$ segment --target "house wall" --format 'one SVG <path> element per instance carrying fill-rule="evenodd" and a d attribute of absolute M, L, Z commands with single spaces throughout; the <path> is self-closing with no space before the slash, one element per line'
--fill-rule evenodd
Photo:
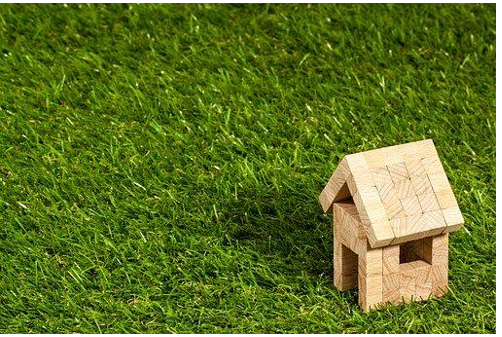
<path fill-rule="evenodd" d="M 395 303 L 426 300 L 430 295 L 441 296 L 447 292 L 448 272 L 448 234 L 443 234 L 400 245 L 395 245 L 372 249 L 369 245 L 366 238 L 361 236 L 360 228 L 347 211 L 347 205 L 341 206 L 335 203 L 333 209 L 334 222 L 333 227 L 334 237 L 334 284 L 339 290 L 344 291 L 358 286 L 359 305 L 365 310 L 376 308 L 383 303 Z M 405 253 L 405 258 L 400 260 L 400 254 L 403 249 L 410 251 Z M 412 259 L 411 254 L 416 255 L 416 260 Z"/>

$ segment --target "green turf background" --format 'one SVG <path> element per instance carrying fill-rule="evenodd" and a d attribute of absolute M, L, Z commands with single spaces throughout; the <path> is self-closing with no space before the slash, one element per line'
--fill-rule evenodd
<path fill-rule="evenodd" d="M 0 5 L 0 332 L 333 332 L 495 332 L 495 5 L 136 5 Z M 349 153 L 431 137 L 435 142 L 467 224 L 450 238 L 450 291 L 444 298 L 364 314 L 358 309 L 356 291 L 341 293 L 332 287 L 332 238 L 330 217 L 322 214 L 317 197 L 342 156 Z"/>

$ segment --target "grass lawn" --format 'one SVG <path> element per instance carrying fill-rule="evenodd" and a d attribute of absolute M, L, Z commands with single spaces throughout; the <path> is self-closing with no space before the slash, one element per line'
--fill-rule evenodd
<path fill-rule="evenodd" d="M 495 5 L 134 5 L 0 5 L 0 332 L 109 332 L 270 332 L 382 332 L 495 332 L 495 138 Z M 443 298 L 366 313 L 358 308 L 356 291 L 340 292 L 332 286 L 332 217 L 323 214 L 316 198 L 344 154 L 431 137 L 435 142 L 467 223 L 464 228 L 450 236 L 450 292 Z"/>

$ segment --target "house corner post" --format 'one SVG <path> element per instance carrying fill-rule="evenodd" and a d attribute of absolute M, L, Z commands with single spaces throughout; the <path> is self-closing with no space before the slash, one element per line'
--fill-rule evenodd
<path fill-rule="evenodd" d="M 359 305 L 366 311 L 375 308 L 380 304 L 383 303 L 383 299 L 382 295 L 383 291 L 383 248 L 370 249 L 368 245 L 368 250 L 359 256 L 358 266 L 359 290 Z"/>

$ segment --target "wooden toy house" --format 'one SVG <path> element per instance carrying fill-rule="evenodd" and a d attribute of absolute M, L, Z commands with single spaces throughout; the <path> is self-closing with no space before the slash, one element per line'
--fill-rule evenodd
<path fill-rule="evenodd" d="M 387 302 L 395 303 L 425 300 L 432 295 L 441 296 L 447 291 L 448 275 L 448 234 L 459 229 L 463 224 L 463 218 L 432 140 L 414 142 L 348 155 L 343 158 L 319 197 L 324 212 L 332 212 L 334 220 L 334 285 L 340 290 L 345 290 L 358 286 L 359 303 L 365 311 Z"/>

